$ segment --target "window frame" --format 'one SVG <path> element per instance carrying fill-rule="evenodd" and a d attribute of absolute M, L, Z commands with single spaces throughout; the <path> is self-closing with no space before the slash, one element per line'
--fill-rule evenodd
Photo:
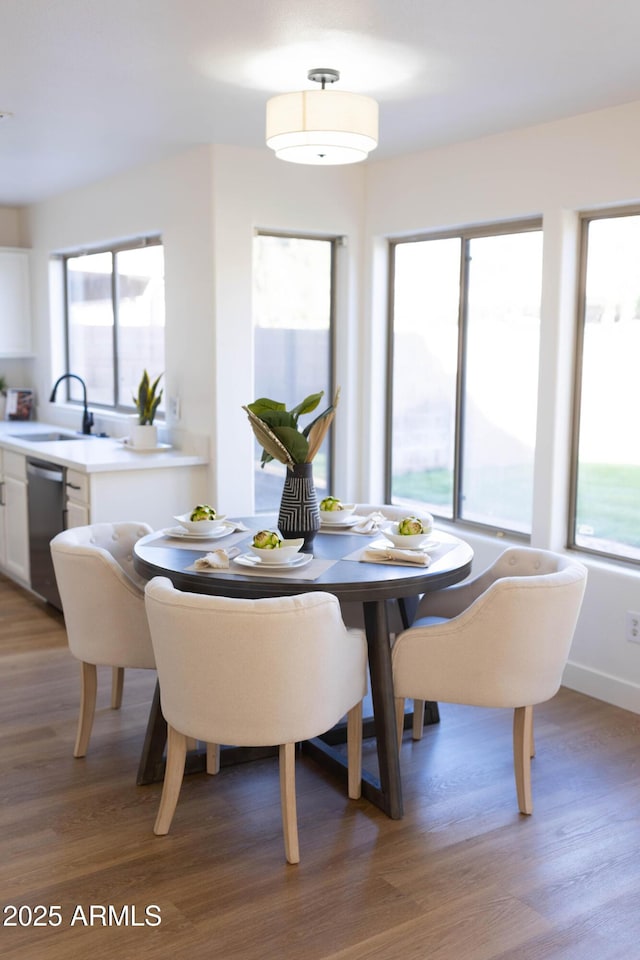
<path fill-rule="evenodd" d="M 469 243 L 474 239 L 520 233 L 543 231 L 543 220 L 540 215 L 521 219 L 424 232 L 388 239 L 388 276 L 386 394 L 385 441 L 385 467 L 384 486 L 386 502 L 392 503 L 393 388 L 394 343 L 395 265 L 395 251 L 401 244 L 435 240 L 459 239 L 461 244 L 460 257 L 457 358 L 455 395 L 453 489 L 451 517 L 438 517 L 441 521 L 496 536 L 508 535 L 513 540 L 525 543 L 531 541 L 531 534 L 462 517 L 460 511 L 463 496 L 462 483 L 462 467 L 465 421 L 465 402 L 464 389 L 466 369 L 466 352 L 469 279 Z"/>
<path fill-rule="evenodd" d="M 569 495 L 567 525 L 567 548 L 586 555 L 636 568 L 640 567 L 640 560 L 627 556 L 576 543 L 580 438 L 582 405 L 582 385 L 586 312 L 589 225 L 596 220 L 619 219 L 630 216 L 640 216 L 640 204 L 593 209 L 579 212 L 578 261 L 575 324 L 575 343 L 574 360 L 569 483 Z"/>
<path fill-rule="evenodd" d="M 326 402 L 320 409 L 332 402 L 336 389 L 337 337 L 336 329 L 337 307 L 337 271 L 338 249 L 345 245 L 346 240 L 345 235 L 303 232 L 265 228 L 255 228 L 254 237 L 270 237 L 288 239 L 330 242 L 330 257 L 329 280 L 330 285 L 329 306 L 329 346 L 328 395 L 324 398 Z M 330 429 L 327 439 L 327 483 L 329 492 L 333 489 L 335 482 L 335 454 L 336 450 L 335 431 Z M 252 319 L 252 339 L 254 330 Z M 252 352 L 255 346 L 252 342 Z"/>
<path fill-rule="evenodd" d="M 118 323 L 119 306 L 118 295 L 118 276 L 115 268 L 115 256 L 121 252 L 141 249 L 153 246 L 164 246 L 162 237 L 159 233 L 130 240 L 125 240 L 67 251 L 60 255 L 62 266 L 64 347 L 65 373 L 73 372 L 70 367 L 69 285 L 68 280 L 68 261 L 84 256 L 107 253 L 111 255 L 111 301 L 114 321 L 112 333 L 113 345 L 113 392 L 115 403 L 109 404 L 91 401 L 92 408 L 117 414 L 134 414 L 136 409 L 133 402 L 127 404 L 121 401 L 119 388 Z M 69 379 L 64 382 L 65 403 L 82 406 L 83 402 L 72 397 L 71 392 L 73 385 Z M 163 421 L 166 417 L 165 411 L 159 409 L 156 414 L 156 420 Z"/>

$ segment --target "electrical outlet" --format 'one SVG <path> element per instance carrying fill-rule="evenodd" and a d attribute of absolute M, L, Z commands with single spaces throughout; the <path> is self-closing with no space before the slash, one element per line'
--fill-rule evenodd
<path fill-rule="evenodd" d="M 627 611 L 626 616 L 626 630 L 625 635 L 628 642 L 640 644 L 640 613 L 632 611 Z"/>
<path fill-rule="evenodd" d="M 180 420 L 180 415 L 181 411 L 180 406 L 180 400 L 179 396 L 169 397 L 169 404 L 168 402 L 170 416 L 175 420 Z"/>

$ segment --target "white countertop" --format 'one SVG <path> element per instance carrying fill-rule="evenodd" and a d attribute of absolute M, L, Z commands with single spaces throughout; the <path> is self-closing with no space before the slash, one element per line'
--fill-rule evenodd
<path fill-rule="evenodd" d="M 195 466 L 208 464 L 207 458 L 173 449 L 144 452 L 129 447 L 121 440 L 95 436 L 85 437 L 70 430 L 41 422 L 25 421 L 1 421 L 0 426 L 0 448 L 54 463 L 83 472 L 90 473 Z M 50 432 L 75 436 L 74 440 L 34 442 L 28 436 Z"/>

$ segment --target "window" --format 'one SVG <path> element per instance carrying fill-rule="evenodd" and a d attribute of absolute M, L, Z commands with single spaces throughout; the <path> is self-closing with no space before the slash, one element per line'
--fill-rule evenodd
<path fill-rule="evenodd" d="M 164 323 L 164 267 L 163 248 L 159 239 L 148 239 L 143 245 L 114 247 L 97 251 L 67 255 L 63 258 L 66 304 L 67 371 L 77 374 L 85 381 L 91 405 L 130 411 L 134 409 L 132 398 L 145 367 L 153 378 L 165 370 Z M 68 399 L 81 401 L 81 387 L 74 380 L 67 380 Z"/>
<path fill-rule="evenodd" d="M 576 434 L 574 464 L 572 526 L 569 543 L 584 550 L 633 561 L 640 562 L 640 431 L 638 427 L 638 367 L 640 360 L 640 208 L 633 211 L 585 215 L 582 220 L 582 263 L 579 305 L 580 312 L 576 397 Z"/>
<path fill-rule="evenodd" d="M 390 408 L 388 492 L 393 502 L 432 512 L 438 516 L 526 534 L 530 533 L 536 420 L 542 258 L 542 233 L 538 222 L 398 241 L 391 245 Z"/>
<path fill-rule="evenodd" d="M 288 236 L 260 233 L 254 238 L 253 263 L 254 398 L 266 397 L 283 402 L 289 410 L 308 395 L 324 389 L 325 395 L 317 413 L 329 403 L 333 395 L 332 342 L 333 308 L 333 279 L 336 239 Z M 274 461 L 260 467 L 261 448 L 255 443 L 255 507 L 258 512 L 277 511 L 282 493 L 285 466 Z M 319 498 L 329 489 L 330 468 L 330 447 L 328 437 L 314 460 L 314 479 Z M 301 427 L 312 420 L 312 416 L 301 419 Z"/>

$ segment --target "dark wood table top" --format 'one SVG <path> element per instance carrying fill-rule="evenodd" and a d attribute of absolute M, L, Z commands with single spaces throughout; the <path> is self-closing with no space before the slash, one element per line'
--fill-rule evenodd
<path fill-rule="evenodd" d="M 244 573 L 232 560 L 230 570 L 202 573 L 187 570 L 196 558 L 233 540 L 231 536 L 202 544 L 195 542 L 187 549 L 183 540 L 179 544 L 157 532 L 144 537 L 134 546 L 134 566 L 143 577 L 168 576 L 178 589 L 200 593 L 250 598 L 290 595 L 311 591 L 327 591 L 346 601 L 370 602 L 414 596 L 458 582 L 470 573 L 473 556 L 472 548 L 463 541 L 443 531 L 436 530 L 433 537 L 441 542 L 441 548 L 433 550 L 433 558 L 429 567 L 360 562 L 343 558 L 367 546 L 383 534 L 368 536 L 349 532 L 332 533 L 318 532 L 311 548 L 314 558 L 336 561 L 314 580 L 291 578 L 286 574 L 258 576 Z M 256 530 L 277 527 L 275 516 L 240 517 L 250 531 L 234 543 L 243 551 L 248 546 Z"/>

